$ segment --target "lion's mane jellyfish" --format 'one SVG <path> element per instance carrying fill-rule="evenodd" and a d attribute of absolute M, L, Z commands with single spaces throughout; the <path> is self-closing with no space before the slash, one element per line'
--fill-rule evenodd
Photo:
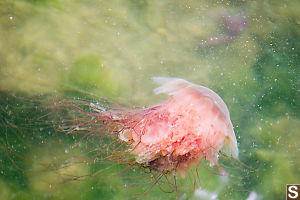
<path fill-rule="evenodd" d="M 234 40 L 235 39 L 243 33 L 247 27 L 247 20 L 245 15 L 241 13 L 234 15 L 228 13 L 224 13 L 218 16 L 218 22 L 222 28 L 223 32 L 223 33 L 215 37 L 211 37 L 211 39 L 209 40 L 204 41 L 200 46 L 207 46 L 207 47 L 220 45 Z"/>
<path fill-rule="evenodd" d="M 213 91 L 206 87 L 194 84 L 182 79 L 177 78 L 155 77 L 152 79 L 161 86 L 153 90 L 155 94 L 166 93 L 169 97 L 166 101 L 160 104 L 141 109 L 117 111 L 113 110 L 105 111 L 99 111 L 91 114 L 105 125 L 115 126 L 118 131 L 113 131 L 121 142 L 127 144 L 128 150 L 135 158 L 135 162 L 144 167 L 158 172 L 164 174 L 174 171 L 178 172 L 183 176 L 188 169 L 200 163 L 202 159 L 209 160 L 211 166 L 215 165 L 222 170 L 218 163 L 218 159 L 220 151 L 229 156 L 238 158 L 238 149 L 235 135 L 227 106 L 221 98 Z"/>
<path fill-rule="evenodd" d="M 153 80 L 162 85 L 154 90 L 155 94 L 165 93 L 169 95 L 169 99 L 161 104 L 147 108 L 148 109 L 138 110 L 133 113 L 124 116 L 124 130 L 120 131 L 119 138 L 129 144 L 132 148 L 131 152 L 136 155 L 136 161 L 141 164 L 148 167 L 161 172 L 165 172 L 172 171 L 176 169 L 183 174 L 188 168 L 199 163 L 202 158 L 209 160 L 211 165 L 217 165 L 219 151 L 223 148 L 224 153 L 238 158 L 238 150 L 235 136 L 227 107 L 221 98 L 213 91 L 205 87 L 191 83 L 182 79 L 172 78 L 154 77 Z"/>

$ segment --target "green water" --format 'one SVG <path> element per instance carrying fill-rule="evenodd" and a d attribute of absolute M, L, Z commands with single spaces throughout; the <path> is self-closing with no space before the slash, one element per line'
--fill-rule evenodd
<path fill-rule="evenodd" d="M 81 136 L 60 133 L 50 124 L 54 120 L 70 119 L 75 113 L 62 110 L 48 116 L 46 107 L 51 103 L 50 99 L 84 99 L 88 101 L 100 101 L 97 96 L 114 103 L 129 106 L 146 106 L 158 103 L 167 97 L 153 95 L 152 90 L 156 87 L 151 80 L 151 76 L 166 76 L 183 78 L 195 83 L 207 86 L 217 92 L 224 100 L 229 108 L 237 137 L 241 162 L 245 164 L 232 164 L 227 170 L 230 175 L 226 181 L 199 166 L 200 187 L 204 190 L 218 195 L 218 199 L 247 199 L 251 193 L 258 199 L 285 199 L 285 183 L 300 183 L 300 57 L 299 53 L 300 41 L 300 4 L 298 0 L 280 1 L 213 1 L 187 1 L 175 0 L 171 1 L 121 0 L 102 1 L 93 0 L 1 0 L 0 5 L 0 185 L 0 199 L 176 199 L 176 193 L 163 192 L 167 185 L 157 184 L 149 191 L 154 179 L 138 167 L 132 167 L 126 173 L 122 172 L 128 166 L 120 165 L 116 162 L 96 162 L 95 158 L 101 158 L 105 156 L 90 153 L 91 149 L 102 148 L 110 142 L 98 143 L 97 139 L 84 140 L 81 146 L 72 149 L 73 144 L 80 143 Z M 223 16 L 227 19 L 231 16 L 240 21 L 244 15 L 244 22 L 232 40 L 214 45 L 203 45 L 203 41 L 207 41 L 214 37 L 233 36 L 233 30 L 227 27 Z M 178 179 L 181 190 L 179 197 L 183 199 L 202 199 L 197 192 L 193 196 L 193 178 Z M 65 181 L 71 177 L 84 177 L 105 168 L 109 168 L 98 176 Z"/>

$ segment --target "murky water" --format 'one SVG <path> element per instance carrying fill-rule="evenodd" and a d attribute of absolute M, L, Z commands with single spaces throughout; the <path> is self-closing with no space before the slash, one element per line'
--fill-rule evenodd
<path fill-rule="evenodd" d="M 105 1 L 87 0 L 83 1 L 41 0 L 1 0 L 0 5 L 0 115 L 0 199 L 173 199 L 177 197 L 184 199 L 285 199 L 285 183 L 300 183 L 300 143 L 300 115 L 300 57 L 299 53 L 300 19 L 300 4 L 297 0 L 283 1 L 139 1 L 134 0 L 122 1 Z M 227 177 L 214 175 L 204 163 L 199 166 L 199 180 L 193 193 L 193 181 L 197 176 L 192 172 L 184 179 L 177 180 L 182 193 L 171 192 L 166 183 L 153 184 L 155 178 L 138 167 L 119 164 L 117 159 L 106 159 L 107 155 L 98 152 L 115 152 L 112 150 L 92 152 L 96 149 L 117 147 L 109 141 L 92 138 L 82 140 L 82 135 L 64 133 L 57 129 L 58 123 L 74 118 L 78 113 L 69 108 L 59 108 L 54 112 L 53 101 L 64 100 L 76 102 L 80 99 L 86 102 L 100 102 L 106 105 L 123 105 L 128 107 L 153 105 L 167 98 L 162 95 L 156 96 L 151 92 L 156 86 L 151 80 L 152 76 L 180 77 L 195 83 L 207 86 L 217 92 L 228 105 L 238 141 L 240 164 L 224 160 L 223 164 L 231 175 Z"/>

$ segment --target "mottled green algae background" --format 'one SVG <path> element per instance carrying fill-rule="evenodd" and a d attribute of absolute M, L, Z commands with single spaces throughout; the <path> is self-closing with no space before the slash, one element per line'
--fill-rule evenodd
<path fill-rule="evenodd" d="M 54 116 L 41 117 L 50 112 L 46 108 L 53 98 L 73 100 L 81 99 L 97 101 L 96 95 L 114 103 L 132 106 L 145 106 L 158 103 L 166 96 L 153 96 L 152 89 L 156 87 L 151 81 L 151 76 L 165 76 L 180 77 L 195 83 L 207 86 L 218 92 L 228 105 L 236 133 L 240 151 L 240 160 L 249 167 L 245 167 L 236 163 L 226 169 L 230 175 L 227 182 L 200 166 L 199 173 L 202 189 L 218 195 L 218 199 L 246 199 L 251 193 L 255 193 L 258 199 L 284 199 L 286 183 L 300 183 L 300 130 L 300 57 L 299 53 L 300 41 L 300 4 L 297 0 L 283 1 L 144 1 L 129 0 L 125 1 L 67 0 L 1 0 L 0 5 L 0 74 L 0 199 L 175 199 L 176 193 L 167 193 L 157 185 L 144 194 L 152 185 L 151 176 L 135 166 L 127 174 L 122 173 L 127 165 L 120 165 L 116 162 L 97 162 L 91 150 L 108 145 L 109 141 L 105 141 L 101 144 L 92 139 L 81 143 L 79 135 L 59 133 L 49 122 L 66 119 L 76 114 L 62 111 Z M 241 13 L 246 16 L 247 26 L 233 41 L 210 47 L 201 45 L 205 40 L 227 34 L 219 14 L 233 15 Z M 191 179 L 196 174 L 189 174 L 186 178 L 177 180 L 186 199 L 199 199 L 199 193 L 191 194 L 193 187 Z M 82 178 L 108 167 L 101 175 L 87 179 Z M 72 181 L 66 179 L 74 176 L 82 177 L 78 180 Z M 105 155 L 97 155 L 100 159 Z M 77 143 L 82 144 L 72 148 Z"/>

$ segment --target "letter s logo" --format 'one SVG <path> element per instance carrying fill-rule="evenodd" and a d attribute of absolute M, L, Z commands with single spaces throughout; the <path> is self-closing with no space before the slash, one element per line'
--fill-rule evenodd
<path fill-rule="evenodd" d="M 288 197 L 292 199 L 296 199 L 298 197 L 298 193 L 297 190 L 298 190 L 297 186 L 291 186 L 287 188 L 289 189 L 288 190 L 289 192 Z"/>

